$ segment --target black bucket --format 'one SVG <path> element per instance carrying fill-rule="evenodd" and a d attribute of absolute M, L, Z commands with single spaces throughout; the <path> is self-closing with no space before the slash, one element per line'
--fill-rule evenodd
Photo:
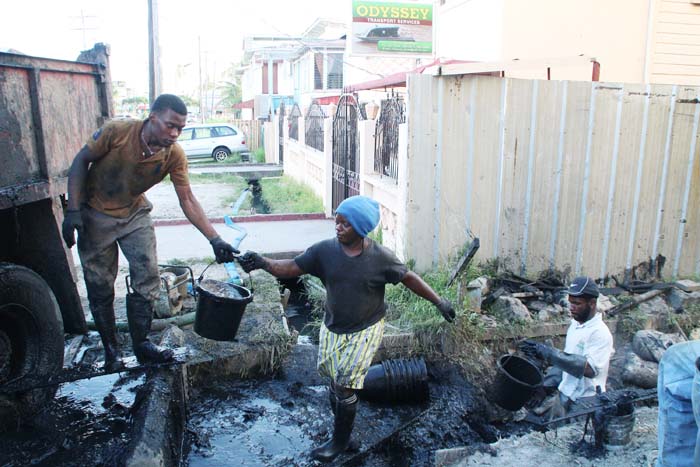
<path fill-rule="evenodd" d="M 253 299 L 253 293 L 248 289 L 239 285 L 207 279 L 196 287 L 198 299 L 194 328 L 195 332 L 205 338 L 221 341 L 233 341 L 237 333 L 245 308 Z M 210 283 L 225 293 L 216 294 L 201 286 L 203 284 Z M 236 295 L 235 297 L 226 295 Z"/>
<path fill-rule="evenodd" d="M 427 400 L 429 396 L 429 391 L 427 379 L 427 369 L 423 358 L 386 360 L 371 366 L 365 378 L 363 389 L 357 393 L 363 400 L 391 403 L 418 403 Z"/>
<path fill-rule="evenodd" d="M 537 389 L 542 385 L 543 379 L 542 373 L 538 367 L 527 359 L 509 354 L 500 357 L 497 363 L 498 371 L 492 387 L 491 398 L 495 403 L 506 410 L 515 411 L 519 410 L 532 396 Z"/>

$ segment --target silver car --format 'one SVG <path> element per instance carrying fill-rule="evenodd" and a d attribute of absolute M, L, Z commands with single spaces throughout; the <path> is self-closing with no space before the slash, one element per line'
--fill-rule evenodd
<path fill-rule="evenodd" d="M 248 148 L 246 144 L 244 133 L 240 131 L 237 127 L 227 124 L 215 124 L 205 124 L 189 125 L 184 128 L 177 141 L 183 149 L 188 159 L 195 159 L 211 157 L 218 162 L 225 162 L 231 153 L 241 153 L 242 157 L 248 154 Z"/>

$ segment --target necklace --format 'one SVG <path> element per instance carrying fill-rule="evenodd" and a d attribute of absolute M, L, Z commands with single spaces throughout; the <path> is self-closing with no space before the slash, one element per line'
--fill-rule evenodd
<path fill-rule="evenodd" d="M 148 150 L 148 156 L 147 156 L 145 151 L 142 151 L 142 155 L 144 158 L 153 156 L 155 154 L 150 148 L 144 137 L 145 123 L 140 132 L 140 137 L 142 144 L 146 149 L 147 152 Z"/>

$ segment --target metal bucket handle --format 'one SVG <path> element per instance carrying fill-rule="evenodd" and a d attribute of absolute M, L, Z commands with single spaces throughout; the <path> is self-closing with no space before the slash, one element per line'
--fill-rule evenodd
<path fill-rule="evenodd" d="M 205 272 L 206 272 L 209 267 L 216 263 L 216 260 L 214 260 L 208 264 L 204 269 L 196 281 L 196 284 L 199 285 L 204 277 Z M 251 274 L 248 271 L 249 285 L 250 285 L 249 289 L 251 293 L 251 297 L 254 292 L 254 288 Z M 195 285 L 194 287 L 195 282 L 193 282 L 193 290 L 196 298 L 197 295 L 196 288 Z M 234 256 L 234 259 L 238 260 L 239 256 Z"/>

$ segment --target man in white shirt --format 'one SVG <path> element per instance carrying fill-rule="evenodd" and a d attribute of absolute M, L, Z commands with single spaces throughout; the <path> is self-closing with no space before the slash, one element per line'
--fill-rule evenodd
<path fill-rule="evenodd" d="M 577 277 L 570 285 L 568 290 L 570 309 L 572 320 L 567 332 L 565 347 L 563 352 L 548 345 L 528 340 L 521 342 L 519 347 L 526 355 L 543 360 L 561 372 L 561 379 L 558 385 L 559 396 L 551 412 L 552 418 L 564 414 L 572 402 L 581 397 L 595 396 L 597 386 L 604 392 L 606 387 L 610 358 L 614 352 L 612 335 L 596 309 L 599 292 L 595 282 L 587 277 Z M 558 379 L 557 375 L 550 371 L 547 376 L 545 384 L 553 386 L 552 381 Z"/>

